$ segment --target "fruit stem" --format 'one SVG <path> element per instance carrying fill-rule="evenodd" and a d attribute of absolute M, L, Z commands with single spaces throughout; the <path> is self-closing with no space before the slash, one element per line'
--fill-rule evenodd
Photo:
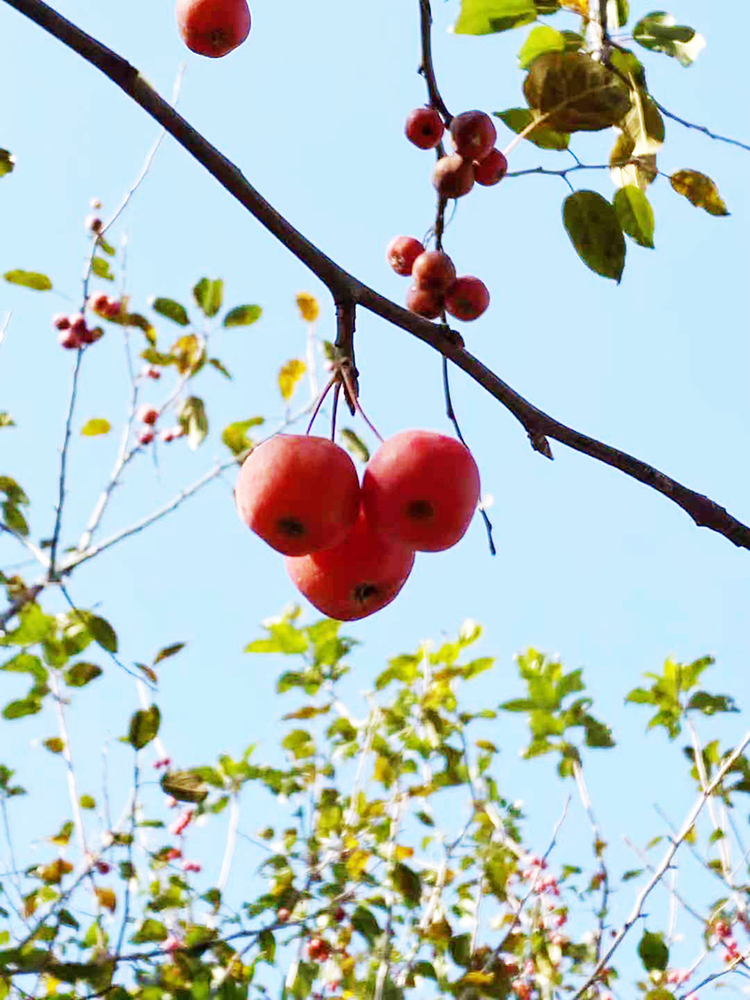
<path fill-rule="evenodd" d="M 309 435 L 311 431 L 316 418 L 330 389 L 336 384 L 338 389 L 338 378 L 335 373 L 328 382 L 317 402 L 314 409 L 305 434 Z"/>

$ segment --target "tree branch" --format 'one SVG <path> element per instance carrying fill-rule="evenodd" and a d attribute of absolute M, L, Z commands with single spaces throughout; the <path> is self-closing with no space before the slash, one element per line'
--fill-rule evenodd
<path fill-rule="evenodd" d="M 548 437 L 616 469 L 656 490 L 685 510 L 698 526 L 704 526 L 722 535 L 739 547 L 750 548 L 750 529 L 709 498 L 687 488 L 641 460 L 564 425 L 530 403 L 456 343 L 456 336 L 448 328 L 423 319 L 397 305 L 358 280 L 329 258 L 276 211 L 249 183 L 238 168 L 198 133 L 166 102 L 155 92 L 128 62 L 59 15 L 41 0 L 4 0 L 11 6 L 42 27 L 99 69 L 165 128 L 191 155 L 273 235 L 320 278 L 336 300 L 349 299 L 426 343 L 464 371 L 511 412 L 526 430 L 535 449 L 544 453 Z"/>
<path fill-rule="evenodd" d="M 424 78 L 427 86 L 430 103 L 440 114 L 445 123 L 446 127 L 450 127 L 452 117 L 440 94 L 438 87 L 432 59 L 431 35 L 432 19 L 430 0 L 419 0 L 420 7 L 421 62 L 419 72 Z"/>
<path fill-rule="evenodd" d="M 653 102 L 663 115 L 680 124 L 687 128 L 701 132 L 713 140 L 722 142 L 736 146 L 750 152 L 750 145 L 735 139 L 714 133 L 704 126 L 698 125 L 690 122 L 674 114 L 666 109 L 662 104 L 652 97 Z"/>

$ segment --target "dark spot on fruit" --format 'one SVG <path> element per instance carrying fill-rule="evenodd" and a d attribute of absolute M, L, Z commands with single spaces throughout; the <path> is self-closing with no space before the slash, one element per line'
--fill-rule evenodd
<path fill-rule="evenodd" d="M 355 586 L 353 593 L 354 600 L 359 604 L 366 604 L 371 598 L 376 597 L 379 593 L 379 588 L 376 584 L 370 583 L 363 583 Z"/>
<path fill-rule="evenodd" d="M 408 503 L 406 510 L 408 517 L 414 520 L 426 520 L 432 518 L 434 514 L 433 506 L 428 501 L 421 500 Z"/>
<path fill-rule="evenodd" d="M 285 536 L 291 538 L 296 538 L 304 536 L 306 532 L 305 525 L 299 519 L 292 517 L 280 518 L 277 522 L 277 527 L 280 533 Z"/>

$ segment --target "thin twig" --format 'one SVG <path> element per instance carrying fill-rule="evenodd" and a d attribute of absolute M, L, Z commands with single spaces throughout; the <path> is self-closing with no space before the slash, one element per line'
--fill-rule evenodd
<path fill-rule="evenodd" d="M 615 936 L 606 952 L 599 960 L 590 976 L 574 996 L 572 1000 L 580 1000 L 608 964 L 612 956 L 628 933 L 643 913 L 643 907 L 647 898 L 655 887 L 661 880 L 668 869 L 681 843 L 685 840 L 706 803 L 726 774 L 750 742 L 749 731 L 732 753 L 727 756 L 708 785 L 689 812 L 678 834 L 671 842 L 669 847 L 648 883 L 638 893 L 632 911 L 620 930 Z"/>
<path fill-rule="evenodd" d="M 63 698 L 60 692 L 59 678 L 55 672 L 51 671 L 49 677 L 49 685 L 55 704 L 58 720 L 59 734 L 63 744 L 61 754 L 65 762 L 69 797 L 77 836 L 82 856 L 82 864 L 86 867 L 90 867 L 87 858 L 88 853 L 85 830 L 77 787 L 77 782 L 73 762 L 69 736 L 65 718 Z"/>
<path fill-rule="evenodd" d="M 440 94 L 433 65 L 431 40 L 432 18 L 430 0 L 419 0 L 420 12 L 421 62 L 418 72 L 424 77 L 427 86 L 430 103 L 441 115 L 447 127 L 451 125 L 452 117 Z"/>
<path fill-rule="evenodd" d="M 76 353 L 69 400 L 60 464 L 58 498 L 56 509 L 54 528 L 50 546 L 49 575 L 50 580 L 54 580 L 56 576 L 56 560 L 62 524 L 62 518 L 65 493 L 68 452 L 72 429 L 72 423 L 77 395 L 78 383 L 83 353 L 83 349 L 79 348 Z"/>
<path fill-rule="evenodd" d="M 2 346 L 6 336 L 13 313 L 10 310 L 5 316 L 0 326 L 0 346 Z"/>
<path fill-rule="evenodd" d="M 133 852 L 133 842 L 135 833 L 140 774 L 139 769 L 139 750 L 134 750 L 133 784 L 130 814 L 130 825 L 128 841 L 128 876 L 125 882 L 125 887 L 122 919 L 117 941 L 116 954 L 121 954 L 129 919 L 131 896 L 131 883 L 134 877 Z"/>
<path fill-rule="evenodd" d="M 594 837 L 593 846 L 594 854 L 600 867 L 602 894 L 601 904 L 598 916 L 598 923 L 596 949 L 596 960 L 600 957 L 608 908 L 609 886 L 609 875 L 604 856 L 605 842 L 598 824 L 591 800 L 582 766 L 579 760 L 573 760 L 573 771 L 574 777 L 581 801 Z"/>
<path fill-rule="evenodd" d="M 715 133 L 703 126 L 692 123 L 680 117 L 669 111 L 659 102 L 652 95 L 651 99 L 662 114 L 687 128 L 695 130 L 704 134 L 713 140 L 722 142 L 736 146 L 750 152 L 750 145 L 738 140 Z"/>
<path fill-rule="evenodd" d="M 99 69 L 170 132 L 185 149 L 276 238 L 319 277 L 337 299 L 348 298 L 432 347 L 459 367 L 511 412 L 525 429 L 534 448 L 543 453 L 549 449 L 548 437 L 614 468 L 656 490 L 686 511 L 696 524 L 721 534 L 739 547 L 750 548 L 750 529 L 709 498 L 687 488 L 646 463 L 562 424 L 530 403 L 459 345 L 454 335 L 444 327 L 419 317 L 369 288 L 324 254 L 285 219 L 251 186 L 238 168 L 190 126 L 167 102 L 160 98 L 133 66 L 61 16 L 41 0 L 4 0 L 10 6 L 24 14 Z"/>

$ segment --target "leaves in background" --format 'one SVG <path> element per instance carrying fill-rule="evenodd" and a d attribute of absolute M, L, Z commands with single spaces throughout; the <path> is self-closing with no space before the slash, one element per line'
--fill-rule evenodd
<path fill-rule="evenodd" d="M 209 279 L 204 277 L 194 286 L 193 293 L 196 303 L 207 318 L 212 318 L 218 313 L 222 305 L 223 299 L 223 279 Z"/>
<path fill-rule="evenodd" d="M 597 192 L 583 190 L 568 196 L 563 204 L 563 218 L 565 227 L 576 251 L 585 264 L 596 273 L 619 282 L 624 268 L 626 251 L 624 236 L 613 206 Z"/>
<path fill-rule="evenodd" d="M 531 23 L 536 20 L 538 12 L 533 0 L 462 0 L 459 15 L 452 29 L 455 34 L 481 35 L 505 31 Z"/>
<path fill-rule="evenodd" d="M 687 169 L 678 171 L 670 176 L 670 184 L 674 190 L 688 199 L 695 206 L 703 209 L 710 214 L 716 216 L 726 216 L 730 214 L 723 201 L 714 182 L 706 175 L 697 171 Z"/>
<path fill-rule="evenodd" d="M 150 301 L 151 308 L 160 315 L 181 326 L 188 326 L 190 321 L 187 311 L 183 305 L 176 301 L 165 297 L 154 297 Z"/>
<path fill-rule="evenodd" d="M 39 291 L 47 291 L 52 289 L 52 282 L 47 276 L 41 273 L 15 269 L 5 273 L 4 277 L 7 282 Z"/>

